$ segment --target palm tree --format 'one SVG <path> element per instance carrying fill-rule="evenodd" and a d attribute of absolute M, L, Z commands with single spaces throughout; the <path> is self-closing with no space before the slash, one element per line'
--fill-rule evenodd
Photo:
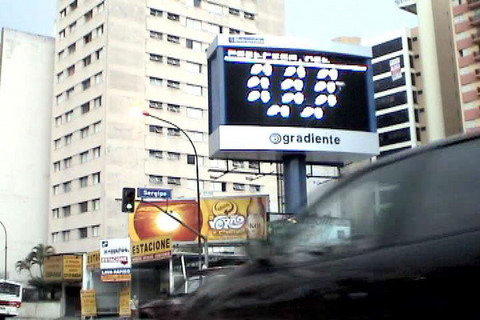
<path fill-rule="evenodd" d="M 44 258 L 55 253 L 55 251 L 53 247 L 49 245 L 39 244 L 35 246 L 34 246 L 29 254 L 26 259 L 31 261 L 31 265 L 38 265 L 40 270 L 41 277 L 43 277 L 43 268 Z"/>
<path fill-rule="evenodd" d="M 21 260 L 17 261 L 15 267 L 17 271 L 18 272 L 20 273 L 21 271 L 26 270 L 29 272 L 30 276 L 30 278 L 34 278 L 33 277 L 31 270 L 32 263 L 31 262 L 28 258 L 23 259 L 25 260 Z"/>

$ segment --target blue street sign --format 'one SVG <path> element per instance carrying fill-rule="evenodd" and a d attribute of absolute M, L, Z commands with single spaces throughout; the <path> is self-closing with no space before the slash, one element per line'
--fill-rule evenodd
<path fill-rule="evenodd" d="M 145 198 L 164 199 L 171 199 L 171 189 L 163 189 L 143 188 L 137 188 L 137 196 L 140 198 Z"/>

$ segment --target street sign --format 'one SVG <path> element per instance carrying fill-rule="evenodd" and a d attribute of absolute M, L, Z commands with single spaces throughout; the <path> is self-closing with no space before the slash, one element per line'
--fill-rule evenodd
<path fill-rule="evenodd" d="M 145 188 L 138 188 L 137 191 L 137 195 L 139 198 L 143 198 L 164 199 L 171 199 L 172 195 L 171 194 L 171 189 L 165 189 Z"/>

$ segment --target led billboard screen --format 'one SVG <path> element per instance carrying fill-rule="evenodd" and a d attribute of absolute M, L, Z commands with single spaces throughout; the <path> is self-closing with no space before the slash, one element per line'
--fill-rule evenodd
<path fill-rule="evenodd" d="M 287 40 L 280 38 L 219 36 L 209 51 L 210 156 L 231 159 L 279 160 L 287 153 L 305 153 L 308 161 L 329 162 L 343 162 L 369 157 L 378 153 L 378 138 L 376 134 L 373 100 L 372 74 L 370 68 L 371 49 L 362 47 L 353 49 L 349 46 L 323 50 L 299 46 L 286 46 Z"/>

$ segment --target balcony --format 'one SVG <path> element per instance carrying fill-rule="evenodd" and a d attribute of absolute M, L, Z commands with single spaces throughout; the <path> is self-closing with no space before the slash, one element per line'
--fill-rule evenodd
<path fill-rule="evenodd" d="M 480 69 L 475 69 L 475 75 L 477 79 L 480 79 Z"/>
<path fill-rule="evenodd" d="M 480 33 L 477 32 L 477 33 L 472 34 L 471 37 L 473 42 L 477 44 L 480 44 Z"/>
<path fill-rule="evenodd" d="M 476 62 L 480 62 L 480 52 L 473 52 L 474 61 Z"/>
<path fill-rule="evenodd" d="M 469 9 L 473 9 L 480 8 L 480 0 L 469 0 L 467 1 L 468 7 Z"/>
<path fill-rule="evenodd" d="M 472 26 L 480 26 L 480 14 L 476 14 L 476 15 L 469 17 L 469 21 Z M 477 0 L 479 1 L 480 1 L 480 0 Z"/>
<path fill-rule="evenodd" d="M 478 87 L 476 88 L 477 92 L 477 95 L 480 96 L 480 87 Z"/>

